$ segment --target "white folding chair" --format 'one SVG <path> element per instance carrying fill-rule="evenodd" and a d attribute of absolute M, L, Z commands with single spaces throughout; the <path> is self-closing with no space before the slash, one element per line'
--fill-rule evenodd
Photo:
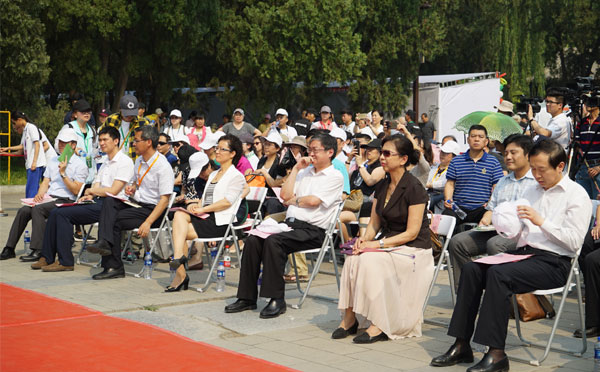
<path fill-rule="evenodd" d="M 446 264 L 448 268 L 450 283 L 450 289 L 453 306 L 455 302 L 454 281 L 452 269 L 447 249 L 456 224 L 456 218 L 452 216 L 435 214 L 431 216 L 432 222 L 432 230 L 439 235 L 444 236 L 445 239 L 439 259 L 434 271 L 433 279 L 429 287 L 428 292 L 423 307 L 423 316 L 426 309 L 434 286 L 436 282 L 439 272 L 444 264 Z M 436 324 L 448 325 L 447 324 L 443 324 L 436 321 L 427 321 Z"/>
<path fill-rule="evenodd" d="M 535 295 L 549 295 L 562 293 L 562 295 L 557 312 L 554 319 L 553 324 L 549 338 L 546 344 L 529 341 L 524 338 L 521 331 L 518 306 L 514 296 L 512 297 L 514 309 L 517 333 L 524 346 L 541 348 L 545 350 L 541 358 L 531 360 L 523 358 L 511 357 L 512 359 L 536 366 L 540 366 L 549 354 L 550 350 L 572 354 L 579 357 L 583 355 L 587 349 L 587 343 L 585 331 L 584 308 L 582 298 L 581 290 L 580 271 L 578 265 L 579 250 L 574 258 L 572 258 L 568 279 L 563 287 L 546 290 L 537 290 L 531 293 Z M 581 349 L 577 350 L 569 350 L 564 348 L 552 347 L 552 344 L 559 321 L 561 317 L 566 299 L 569 292 L 574 285 L 577 290 L 578 310 L 580 321 L 580 326 L 582 330 L 582 342 Z M 571 283 L 575 275 L 575 284 Z"/>
<path fill-rule="evenodd" d="M 243 224 L 234 226 L 233 229 L 235 231 L 246 229 L 254 229 L 256 225 L 260 224 L 264 218 L 261 211 L 263 205 L 267 195 L 268 188 L 264 187 L 250 187 L 250 193 L 244 198 L 248 201 L 255 201 L 259 203 L 257 210 L 252 217 L 247 219 Z"/>
<path fill-rule="evenodd" d="M 165 210 L 162 220 L 158 228 L 150 228 L 150 232 L 148 237 L 142 239 L 145 248 L 151 255 L 154 250 L 159 240 L 160 234 L 164 231 L 171 236 L 171 226 L 170 222 L 168 218 L 168 213 L 176 197 L 177 193 L 172 193 L 169 199 L 168 205 Z M 138 227 L 129 231 L 128 238 L 126 243 L 123 249 L 123 252 L 126 252 L 131 242 L 131 235 L 138 232 Z M 137 273 L 133 275 L 136 277 L 141 277 L 143 273 L 144 267 Z M 154 232 L 155 236 L 151 237 Z M 151 239 L 151 242 L 148 240 Z M 168 240 L 171 242 L 171 239 Z"/>
<path fill-rule="evenodd" d="M 84 225 L 82 228 L 83 232 L 84 232 L 80 250 L 78 255 L 77 258 L 77 264 L 86 263 L 88 262 L 87 258 L 84 255 L 84 254 L 86 250 L 88 240 L 94 227 L 98 228 L 99 225 L 97 221 L 96 223 L 90 224 L 86 231 Z M 98 268 L 99 264 L 100 263 L 98 263 L 93 266 Z"/>
<path fill-rule="evenodd" d="M 295 253 L 318 253 L 318 257 L 313 266 L 313 270 L 306 287 L 303 291 L 301 287 L 294 253 L 292 256 L 291 254 L 296 278 L 296 285 L 298 290 L 302 296 L 297 304 L 290 306 L 293 308 L 300 309 L 308 294 L 312 283 L 314 279 L 319 272 L 321 264 L 327 251 L 329 251 L 333 262 L 335 276 L 339 294 L 340 284 L 340 280 L 334 246 L 334 238 L 336 227 L 339 221 L 339 216 L 343 208 L 343 203 L 340 203 L 325 232 L 325 237 L 320 248 L 310 249 L 299 251 Z M 311 295 L 311 297 L 323 299 L 330 301 L 337 301 L 337 299 L 323 296 Z"/>
<path fill-rule="evenodd" d="M 241 192 L 237 198 L 233 208 L 234 212 L 231 217 L 224 235 L 219 237 L 199 238 L 194 239 L 193 242 L 205 243 L 215 241 L 220 241 L 220 242 L 214 261 L 211 256 L 210 252 L 206 252 L 211 267 L 204 285 L 200 288 L 194 288 L 199 292 L 205 292 L 211 284 L 211 280 L 218 264 L 219 258 L 223 252 L 226 241 L 230 239 L 233 239 L 239 262 L 241 262 L 241 256 L 237 242 L 237 239 L 234 233 L 234 224 L 237 212 L 242 201 Z"/>

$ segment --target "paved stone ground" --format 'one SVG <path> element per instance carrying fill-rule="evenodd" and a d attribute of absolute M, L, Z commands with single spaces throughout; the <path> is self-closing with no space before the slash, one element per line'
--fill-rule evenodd
<path fill-rule="evenodd" d="M 159 264 L 150 281 L 128 275 L 125 279 L 96 282 L 90 276 L 101 269 L 78 264 L 73 272 L 47 273 L 31 270 L 28 265 L 14 259 L 0 262 L 0 280 L 5 283 L 32 290 L 83 305 L 115 316 L 152 324 L 193 339 L 304 371 L 381 371 L 396 370 L 419 371 L 464 371 L 468 364 L 439 369 L 428 366 L 431 358 L 447 350 L 451 342 L 444 327 L 423 324 L 423 337 L 377 343 L 370 345 L 354 345 L 350 339 L 332 340 L 329 335 L 338 326 L 340 314 L 334 303 L 309 298 L 300 310 L 289 307 L 285 314 L 276 319 L 264 320 L 258 317 L 259 310 L 267 303 L 261 299 L 258 310 L 234 314 L 224 314 L 223 307 L 234 300 L 236 289 L 233 285 L 227 286 L 225 292 L 217 293 L 213 286 L 203 293 L 193 290 L 175 293 L 164 293 L 163 289 L 170 282 L 167 264 Z M 588 349 L 583 358 L 552 352 L 540 368 L 511 360 L 511 370 L 516 371 L 592 371 L 593 342 L 588 341 Z M 449 293 L 447 272 L 441 272 L 425 316 L 427 320 L 449 321 L 452 308 Z M 577 347 L 577 340 L 569 336 L 577 326 L 576 298 L 572 296 L 567 302 L 565 313 L 557 332 L 556 344 L 565 347 Z M 0 218 L 0 239 L 5 240 L 16 211 L 20 207 L 19 198 L 25 193 L 17 188 L 6 188 L 2 190 L 2 206 L 9 216 Z M 310 293 L 335 297 L 337 291 L 334 276 L 319 275 Z M 542 340 L 549 332 L 552 323 L 542 320 L 523 324 L 525 335 L 535 340 Z M 510 356 L 527 356 L 529 352 L 518 344 L 513 320 L 509 328 L 508 346 Z M 190 274 L 193 286 L 199 287 L 207 275 L 207 269 Z M 299 297 L 295 287 L 290 285 L 285 295 L 289 305 L 295 303 Z M 232 269 L 227 272 L 227 280 L 236 284 L 239 271 Z M 139 261 L 132 265 L 126 265 L 126 271 L 133 273 L 138 272 L 142 266 Z M 476 345 L 476 359 L 481 357 L 482 346 Z M 97 262 L 99 256 L 89 255 L 90 262 Z M 331 264 L 323 264 L 325 270 L 332 270 Z M 533 355 L 541 355 L 541 350 L 533 349 Z M 16 252 L 23 250 L 20 242 Z"/>

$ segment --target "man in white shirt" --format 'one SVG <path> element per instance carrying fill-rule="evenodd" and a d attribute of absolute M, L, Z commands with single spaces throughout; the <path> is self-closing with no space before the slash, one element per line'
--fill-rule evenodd
<path fill-rule="evenodd" d="M 140 156 L 135 160 L 133 185 L 125 186 L 125 194 L 141 207 L 137 208 L 129 205 L 118 199 L 110 197 L 104 200 L 99 221 L 99 239 L 95 244 L 88 246 L 88 251 L 102 255 L 102 263 L 103 271 L 91 277 L 96 280 L 125 277 L 125 273 L 121 259 L 121 231 L 138 228 L 137 235 L 143 239 L 148 236 L 151 227 L 158 227 L 173 191 L 174 177 L 172 168 L 166 158 L 156 150 L 159 135 L 157 129 L 151 126 L 144 126 L 135 129 L 134 145 L 136 153 Z"/>
<path fill-rule="evenodd" d="M 517 200 L 521 198 L 528 187 L 535 186 L 536 182 L 530 170 L 528 154 L 533 145 L 531 137 L 523 135 L 511 135 L 504 140 L 505 151 L 505 160 L 510 173 L 499 180 L 494 189 L 490 200 L 485 207 L 486 211 L 479 222 L 479 228 L 462 232 L 453 236 L 449 242 L 448 249 L 453 268 L 455 289 L 457 289 L 462 267 L 475 256 L 486 253 L 492 255 L 516 248 L 516 242 L 497 234 L 495 230 L 487 231 L 480 230 L 491 226 L 492 210 L 498 205 L 504 202 Z"/>
<path fill-rule="evenodd" d="M 46 167 L 43 180 L 36 195 L 33 199 L 39 203 L 44 199 L 44 194 L 48 194 L 56 200 L 31 206 L 24 206 L 19 209 L 11 227 L 7 242 L 1 257 L 11 258 L 15 257 L 14 251 L 17 243 L 30 220 L 32 221 L 32 230 L 30 246 L 31 250 L 30 254 L 19 257 L 22 262 L 33 262 L 39 260 L 46 224 L 46 220 L 57 203 L 66 203 L 74 201 L 88 175 L 88 168 L 80 157 L 74 155 L 67 161 L 59 162 L 58 155 L 54 157 Z M 57 137 L 59 150 L 61 152 L 69 145 L 73 151 L 77 144 L 77 135 L 73 129 L 65 128 L 60 131 Z"/>
<path fill-rule="evenodd" d="M 523 196 L 531 205 L 517 205 L 516 213 L 521 223 L 520 232 L 516 232 L 517 249 L 507 253 L 532 256 L 520 261 L 495 265 L 489 265 L 472 262 L 465 264 L 460 280 L 457 300 L 447 334 L 457 339 L 448 351 L 432 360 L 431 366 L 449 366 L 457 363 L 474 361 L 470 345 L 471 335 L 476 343 L 489 346 L 489 350 L 478 364 L 467 371 L 505 371 L 509 369 L 508 359 L 504 351 L 509 316 L 510 298 L 512 294 L 528 293 L 535 290 L 556 288 L 565 285 L 573 258 L 582 245 L 592 213 L 591 201 L 581 186 L 562 174 L 567 158 L 562 146 L 553 140 L 543 139 L 534 145 L 529 154 L 531 170 L 538 184 L 527 189 Z M 475 321 L 478 311 L 480 315 L 475 329 Z"/>
<path fill-rule="evenodd" d="M 302 157 L 293 168 L 281 190 L 281 196 L 288 208 L 285 222 L 293 231 L 274 234 L 264 239 L 252 235 L 246 241 L 242 258 L 239 283 L 236 302 L 225 307 L 225 313 L 234 313 L 257 308 L 256 301 L 258 296 L 257 281 L 259 277 L 261 261 L 263 265 L 260 297 L 272 298 L 269 303 L 260 313 L 260 318 L 274 318 L 286 312 L 286 304 L 284 299 L 285 283 L 283 278 L 287 254 L 321 246 L 325 236 L 325 229 L 342 201 L 342 192 L 343 182 L 341 173 L 335 170 L 331 163 L 336 151 L 336 140 L 327 134 L 319 133 L 314 136 L 309 143 L 309 157 Z"/>
<path fill-rule="evenodd" d="M 291 141 L 294 137 L 298 136 L 296 129 L 288 125 L 289 121 L 289 116 L 287 110 L 280 108 L 276 111 L 275 117 L 276 121 L 270 124 L 272 125 L 261 134 L 265 137 L 268 136 L 270 131 L 278 131 L 280 135 L 284 135 Z"/>
<path fill-rule="evenodd" d="M 99 221 L 103 203 L 108 193 L 124 198 L 124 187 L 133 177 L 133 161 L 119 149 L 120 135 L 119 131 L 114 127 L 106 126 L 99 132 L 99 142 L 100 150 L 107 154 L 107 160 L 103 163 L 96 176 L 91 188 L 88 188 L 78 202 L 89 202 L 93 200 L 93 204 L 86 204 L 57 208 L 49 216 L 44 238 L 41 259 L 32 265 L 32 269 L 41 269 L 46 272 L 72 270 L 74 263 L 74 259 L 71 249 L 74 240 L 71 234 L 64 235 L 64 231 L 72 231 L 74 225 L 85 225 L 94 223 Z M 58 252 L 58 260 L 54 259 Z"/>
<path fill-rule="evenodd" d="M 553 139 L 558 143 L 566 150 L 570 142 L 571 136 L 571 121 L 563 111 L 565 101 L 563 93 L 557 90 L 549 90 L 545 98 L 546 109 L 552 117 L 546 126 L 547 127 L 542 127 L 534 118 L 531 106 L 529 104 L 528 117 L 531 128 L 539 135 Z"/>
<path fill-rule="evenodd" d="M 355 123 L 352 119 L 353 114 L 351 110 L 346 108 L 341 111 L 341 117 L 342 125 L 339 127 L 345 131 L 353 134 L 354 132 L 355 127 Z"/>

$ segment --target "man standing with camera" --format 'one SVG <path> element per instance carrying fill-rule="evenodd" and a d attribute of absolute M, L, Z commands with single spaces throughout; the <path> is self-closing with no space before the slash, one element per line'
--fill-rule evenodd
<path fill-rule="evenodd" d="M 546 95 L 545 99 L 547 112 L 552 116 L 546 127 L 542 127 L 534 118 L 532 107 L 529 104 L 528 114 L 528 118 L 530 126 L 537 134 L 554 140 L 562 146 L 566 150 L 570 142 L 571 134 L 571 121 L 563 111 L 565 102 L 564 93 L 557 90 L 549 90 Z"/>
<path fill-rule="evenodd" d="M 593 97 L 587 96 L 585 103 L 585 107 L 589 114 L 582 122 L 576 126 L 574 135 L 575 141 L 579 143 L 578 164 L 578 170 L 575 177 L 576 182 L 584 187 L 591 199 L 596 200 L 599 194 L 600 180 L 600 120 L 599 116 L 600 110 L 599 106 L 600 96 L 597 95 Z"/>

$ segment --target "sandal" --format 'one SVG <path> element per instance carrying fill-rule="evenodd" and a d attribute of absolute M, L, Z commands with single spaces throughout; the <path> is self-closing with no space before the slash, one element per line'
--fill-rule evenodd
<path fill-rule="evenodd" d="M 296 276 L 294 275 L 284 275 L 284 281 L 287 283 L 296 283 Z M 309 281 L 309 277 L 306 275 L 300 275 L 298 281 L 301 282 L 307 282 Z"/>

